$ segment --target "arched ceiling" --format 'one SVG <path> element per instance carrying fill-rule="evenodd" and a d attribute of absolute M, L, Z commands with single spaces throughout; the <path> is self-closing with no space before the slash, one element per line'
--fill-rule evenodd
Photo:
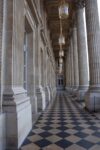
<path fill-rule="evenodd" d="M 60 32 L 60 22 L 58 12 L 58 8 L 60 4 L 61 0 L 44 0 L 44 8 L 46 9 L 47 15 L 47 20 L 48 26 L 50 30 L 50 36 L 52 43 L 53 48 L 55 57 L 57 58 L 59 55 L 59 45 L 58 41 Z M 66 43 L 63 47 L 63 50 L 65 51 L 65 55 L 66 53 L 69 42 L 69 38 L 71 35 L 71 27 L 73 26 L 75 17 L 75 12 L 76 6 L 82 4 L 80 3 L 84 1 L 82 0 L 66 0 L 66 1 L 69 5 L 69 17 L 66 19 L 62 21 L 63 31 L 63 35 L 64 35 L 66 39 Z"/>

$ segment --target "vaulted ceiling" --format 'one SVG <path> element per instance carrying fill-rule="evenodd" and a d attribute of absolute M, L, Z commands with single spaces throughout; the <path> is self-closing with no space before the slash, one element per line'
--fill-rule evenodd
<path fill-rule="evenodd" d="M 50 36 L 52 41 L 53 51 L 54 49 L 54 54 L 56 58 L 59 56 L 59 45 L 58 41 L 60 32 L 60 23 L 58 11 L 58 8 L 60 4 L 61 0 L 44 0 L 44 6 L 46 9 L 47 14 L 47 18 L 48 26 L 50 30 Z M 66 1 L 69 5 L 69 17 L 66 19 L 62 21 L 63 31 L 63 35 L 64 35 L 66 39 L 66 43 L 63 47 L 64 52 L 65 50 L 65 55 L 68 47 L 69 42 L 69 38 L 71 35 L 71 28 L 73 25 L 73 24 L 75 17 L 75 13 L 76 5 L 80 3 L 78 2 L 84 1 L 82 0 L 66 0 Z"/>

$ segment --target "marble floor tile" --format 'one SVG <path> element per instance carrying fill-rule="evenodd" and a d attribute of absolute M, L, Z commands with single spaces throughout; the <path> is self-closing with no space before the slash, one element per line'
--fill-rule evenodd
<path fill-rule="evenodd" d="M 62 92 L 58 93 L 54 102 L 51 106 L 51 103 L 47 108 L 42 114 L 37 121 L 32 130 L 27 137 L 23 143 L 20 149 L 21 150 L 100 150 L 100 119 L 95 116 L 95 115 L 88 112 L 87 112 L 77 100 L 73 100 L 73 98 L 65 93 L 66 92 Z"/>

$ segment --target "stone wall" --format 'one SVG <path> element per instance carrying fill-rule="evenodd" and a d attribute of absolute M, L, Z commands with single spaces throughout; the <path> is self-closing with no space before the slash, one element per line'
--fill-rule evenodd
<path fill-rule="evenodd" d="M 3 53 L 0 57 L 0 61 L 2 57 L 2 78 L 0 73 L 0 79 L 2 79 L 3 87 L 2 86 L 3 96 L 2 94 L 3 102 L 3 112 L 7 115 L 5 116 L 6 124 L 6 131 L 4 129 L 5 127 L 3 124 L 5 124 L 4 120 L 0 121 L 2 125 L 0 129 L 5 132 L 0 132 L 1 133 L 0 137 L 5 137 L 4 134 L 6 132 L 6 138 L 0 141 L 0 150 L 3 150 L 3 144 L 9 150 L 18 149 L 21 145 L 24 140 L 31 129 L 33 124 L 36 120 L 37 116 L 45 109 L 47 105 L 54 97 L 56 93 L 55 86 L 55 62 L 52 48 L 50 40 L 50 34 L 48 28 L 47 29 L 46 14 L 44 8 L 37 5 L 37 1 L 19 0 L 13 0 L 9 1 L 5 0 L 4 2 L 3 21 L 3 30 L 2 27 L 2 13 L 0 8 L 0 54 L 3 47 Z M 2 0 L 0 0 L 0 7 L 2 6 Z M 41 60 L 41 48 L 43 55 Z M 3 42 L 1 38 L 3 33 Z M 38 4 L 41 2 L 38 0 Z M 47 69 L 49 64 L 49 70 Z M 7 140 L 5 145 L 5 139 Z M 24 61 L 26 57 L 26 62 Z M 48 62 L 46 61 L 48 57 Z M 27 117 L 24 115 L 27 114 Z M 26 51 L 26 53 L 23 52 Z M 0 68 L 1 71 L 1 65 Z M 41 63 L 42 60 L 42 65 Z M 26 69 L 25 67 L 26 64 Z"/>

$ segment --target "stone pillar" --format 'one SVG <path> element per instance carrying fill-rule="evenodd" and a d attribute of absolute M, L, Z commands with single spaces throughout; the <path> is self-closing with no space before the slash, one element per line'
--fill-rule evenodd
<path fill-rule="evenodd" d="M 39 36 L 40 38 L 39 32 L 40 34 L 39 28 L 39 24 L 36 29 L 36 33 L 35 36 L 36 34 L 35 43 L 35 84 L 36 90 L 39 86 L 39 80 L 40 76 L 39 71 L 39 57 L 38 59 L 39 55 L 39 40 L 40 42 Z"/>
<path fill-rule="evenodd" d="M 47 53 L 48 47 L 46 45 L 45 54 L 45 79 L 44 77 L 45 81 L 46 85 L 45 84 L 45 88 L 46 102 L 46 106 L 47 106 L 50 100 L 50 90 L 48 84 L 48 80 L 47 82 L 48 78 L 48 54 Z"/>
<path fill-rule="evenodd" d="M 35 50 L 34 48 L 35 55 L 34 60 L 35 64 L 34 62 L 35 70 L 34 68 L 35 72 L 35 81 L 34 79 L 35 83 L 35 111 L 37 115 L 38 113 L 38 100 L 37 99 L 38 93 L 39 89 L 38 91 L 39 85 L 39 71 L 38 67 L 39 69 L 38 64 L 39 66 L 38 60 L 39 54 L 38 56 L 39 51 L 38 53 L 39 49 L 39 25 L 37 25 L 35 32 L 35 44 L 34 42 L 35 46 Z"/>
<path fill-rule="evenodd" d="M 68 50 L 66 58 L 67 57 L 66 61 L 67 60 L 66 68 L 67 66 L 67 70 L 66 74 L 67 72 L 66 79 L 67 81 L 66 86 L 67 92 L 69 92 L 70 84 L 71 84 L 70 81 L 71 83 L 70 78 L 71 77 L 70 70 L 71 72 L 70 68 L 71 70 L 70 65 L 70 48 L 69 46 Z"/>
<path fill-rule="evenodd" d="M 56 90 L 55 85 L 56 87 L 55 80 L 56 82 L 55 73 L 55 65 L 54 67 L 55 64 L 53 62 L 53 71 L 52 69 L 53 73 L 52 71 L 53 77 L 53 83 L 52 81 L 53 87 L 53 99 L 51 100 L 54 100 L 56 95 Z"/>
<path fill-rule="evenodd" d="M 87 52 L 86 37 L 85 23 L 84 16 L 84 8 L 82 7 L 81 9 L 81 7 L 77 9 L 77 31 L 78 47 L 78 54 L 79 70 L 79 85 L 78 98 L 81 100 L 85 99 L 84 98 L 84 96 L 88 88 L 88 67 L 87 56 Z"/>
<path fill-rule="evenodd" d="M 70 45 L 69 45 L 67 53 L 67 68 L 68 66 L 67 71 L 68 69 L 67 78 L 67 91 L 71 90 L 70 89 L 71 83 L 71 74 L 70 61 Z"/>
<path fill-rule="evenodd" d="M 86 0 L 86 15 L 87 31 L 88 47 L 89 57 L 89 61 L 90 77 L 90 84 L 89 89 L 86 95 L 86 99 L 85 101 L 86 103 L 86 108 L 87 106 L 88 110 L 93 111 L 100 110 L 100 26 L 98 10 L 98 5 L 97 0 Z"/>
<path fill-rule="evenodd" d="M 38 85 L 36 90 L 37 98 L 37 105 L 38 109 L 37 107 L 38 112 L 42 112 L 45 108 L 46 104 L 45 92 L 44 87 L 44 67 L 43 69 L 44 65 L 44 54 L 43 56 L 44 52 L 44 49 L 45 45 L 43 41 L 42 40 L 41 29 L 39 25 L 38 38 L 38 51 L 37 49 L 38 53 L 38 75 L 39 73 L 38 78 L 38 82 L 39 80 Z"/>
<path fill-rule="evenodd" d="M 51 99 L 51 95 L 50 82 L 50 64 L 49 53 L 48 51 L 47 56 L 47 84 L 49 89 L 50 95 L 50 101 Z M 47 50 L 49 51 L 49 49 Z"/>
<path fill-rule="evenodd" d="M 79 73 L 78 60 L 78 55 L 77 42 L 77 29 L 74 25 L 73 32 L 73 58 L 74 64 L 73 62 L 74 68 L 74 90 L 77 90 L 79 86 Z"/>
<path fill-rule="evenodd" d="M 73 91 L 74 83 L 74 74 L 73 61 L 73 48 L 72 37 L 70 40 L 69 54 L 69 88 L 71 93 Z"/>
<path fill-rule="evenodd" d="M 72 88 L 72 74 L 71 70 L 72 72 L 71 63 L 71 41 L 70 43 L 67 54 L 67 71 L 68 69 L 67 74 L 67 87 L 66 88 L 68 92 L 70 92 Z"/>
<path fill-rule="evenodd" d="M 13 1 L 15 0 L 5 0 L 4 3 L 4 15 L 3 20 L 4 18 L 3 29 L 3 68 L 2 70 L 3 74 L 2 78 L 3 82 L 3 109 L 6 114 L 6 129 L 7 145 L 7 149 L 13 150 L 14 149 L 19 149 L 23 141 L 31 129 L 32 127 L 32 117 L 31 106 L 29 97 L 27 97 L 27 92 L 23 87 L 24 83 L 23 82 L 23 76 L 24 64 L 23 66 L 24 58 L 24 48 L 23 44 L 24 38 L 24 4 L 23 0 Z M 27 117 L 24 115 L 27 114 Z"/>
<path fill-rule="evenodd" d="M 1 73 L 2 59 L 2 37 L 3 23 L 3 0 L 0 0 L 0 112 L 2 112 L 2 106 L 1 93 L 1 87 L 2 89 L 1 84 L 2 84 L 1 81 L 2 83 L 1 78 Z"/>
<path fill-rule="evenodd" d="M 70 54 L 71 60 L 71 84 L 73 90 L 74 87 L 74 67 L 73 54 L 74 49 L 73 48 L 73 39 L 71 37 L 71 47 L 70 51 L 71 55 Z"/>
<path fill-rule="evenodd" d="M 34 107 L 34 72 L 33 68 L 34 70 L 33 61 L 33 38 L 34 36 L 32 31 L 29 33 L 27 33 L 27 93 L 30 98 L 32 109 L 32 111 L 33 113 L 35 108 Z"/>
<path fill-rule="evenodd" d="M 51 75 L 52 70 L 51 65 L 51 57 L 49 55 L 49 82 L 50 92 L 50 96 L 52 100 L 52 88 L 51 85 L 52 87 L 51 80 L 52 80 Z"/>
<path fill-rule="evenodd" d="M 47 84 L 49 87 L 49 75 L 50 70 L 49 66 L 50 68 L 49 60 L 49 56 L 47 52 L 47 67 L 48 65 L 47 70 Z"/>
<path fill-rule="evenodd" d="M 66 58 L 66 65 L 65 63 L 66 69 L 66 90 L 68 90 L 68 86 L 69 78 L 69 60 L 68 62 L 69 59 L 68 54 L 69 54 L 67 50 L 66 54 L 67 52 L 66 56 L 65 60 Z"/>

